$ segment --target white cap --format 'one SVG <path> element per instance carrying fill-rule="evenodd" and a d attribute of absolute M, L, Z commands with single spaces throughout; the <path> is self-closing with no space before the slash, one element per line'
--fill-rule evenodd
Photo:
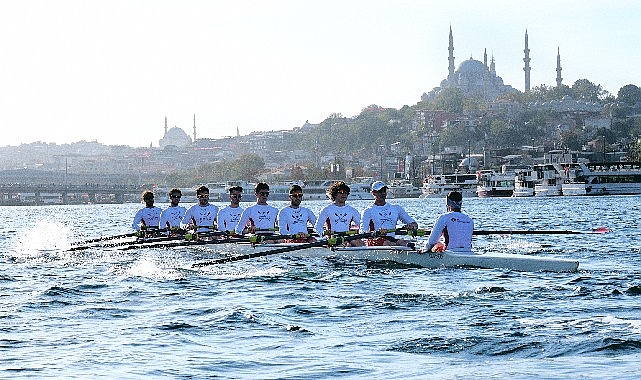
<path fill-rule="evenodd" d="M 380 191 L 382 188 L 387 187 L 384 182 L 380 181 L 374 181 L 376 182 L 372 183 L 371 188 L 372 191 Z"/>

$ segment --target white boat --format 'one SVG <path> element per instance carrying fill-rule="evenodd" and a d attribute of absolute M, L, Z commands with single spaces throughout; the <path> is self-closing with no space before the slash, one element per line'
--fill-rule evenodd
<path fill-rule="evenodd" d="M 338 180 L 318 180 L 316 181 L 305 181 L 303 185 L 303 189 L 305 200 L 328 200 L 327 191 L 330 186 Z M 371 178 L 367 178 L 360 181 L 348 184 L 350 191 L 349 200 L 368 200 L 373 199 L 372 195 L 370 191 L 372 180 Z"/>
<path fill-rule="evenodd" d="M 391 195 L 391 198 L 418 198 L 422 193 L 421 189 L 413 184 L 407 180 L 402 180 L 400 181 L 396 180 L 389 183 L 388 188 L 388 196 Z"/>
<path fill-rule="evenodd" d="M 380 246 L 372 246 L 368 247 L 337 247 L 330 249 L 323 247 L 316 247 L 290 251 L 282 254 L 298 257 L 319 257 L 336 258 L 352 260 L 387 261 L 427 268 L 454 268 L 465 267 L 493 269 L 498 268 L 519 271 L 575 272 L 578 268 L 579 262 L 575 260 L 519 254 L 491 253 L 477 254 L 470 251 L 447 251 L 440 253 L 429 252 L 425 253 L 408 247 Z M 268 244 L 257 246 L 253 249 L 248 247 L 243 248 L 259 254 L 259 252 L 292 246 L 292 244 Z"/>
<path fill-rule="evenodd" d="M 536 174 L 532 172 L 532 168 L 527 170 L 522 170 L 517 172 L 515 176 L 514 189 L 512 196 L 515 197 L 529 197 L 534 196 L 534 191 Z"/>
<path fill-rule="evenodd" d="M 615 162 L 613 163 L 582 163 L 576 164 L 568 169 L 568 178 L 562 186 L 563 195 L 632 195 L 641 194 L 641 163 L 637 162 Z"/>
<path fill-rule="evenodd" d="M 538 197 L 543 196 L 558 196 L 562 195 L 562 184 L 563 180 L 559 168 L 559 164 L 555 164 L 547 163 L 548 164 L 534 165 L 533 170 L 536 174 L 534 191 L 534 195 Z"/>
<path fill-rule="evenodd" d="M 483 170 L 478 173 L 478 180 L 477 193 L 478 197 L 510 197 L 513 195 L 515 179 L 515 173 L 498 173 L 493 170 Z"/>
<path fill-rule="evenodd" d="M 464 198 L 475 197 L 477 196 L 477 188 L 478 182 L 476 174 L 442 174 L 430 176 L 424 179 L 421 189 L 422 193 L 419 198 L 434 197 L 439 197 L 447 195 L 450 191 L 457 191 L 461 192 Z"/>

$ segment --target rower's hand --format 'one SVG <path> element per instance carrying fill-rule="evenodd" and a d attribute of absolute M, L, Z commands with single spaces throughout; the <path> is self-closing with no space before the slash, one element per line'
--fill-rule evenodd
<path fill-rule="evenodd" d="M 388 230 L 384 228 L 380 228 L 378 231 L 378 235 L 381 236 L 385 236 L 387 234 Z"/>
<path fill-rule="evenodd" d="M 403 228 L 409 231 L 418 229 L 418 224 L 416 223 L 412 223 L 405 225 Z"/>
<path fill-rule="evenodd" d="M 444 252 L 446 249 L 446 245 L 440 242 L 437 242 L 431 249 L 432 252 Z"/>

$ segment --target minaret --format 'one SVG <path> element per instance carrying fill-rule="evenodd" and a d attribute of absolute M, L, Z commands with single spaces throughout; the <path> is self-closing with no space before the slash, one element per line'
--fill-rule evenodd
<path fill-rule="evenodd" d="M 165 115 L 165 120 L 164 133 L 166 137 L 168 130 L 167 120 L 167 118 Z"/>
<path fill-rule="evenodd" d="M 492 55 L 490 67 L 490 73 L 492 76 L 496 76 L 495 63 L 495 59 L 494 61 L 493 53 Z"/>
<path fill-rule="evenodd" d="M 485 47 L 484 52 L 484 64 L 486 68 L 488 68 L 487 57 L 487 50 Z"/>
<path fill-rule="evenodd" d="M 523 60 L 525 64 L 524 68 L 525 74 L 525 92 L 529 92 L 530 90 L 530 73 L 531 69 L 529 63 L 530 63 L 530 59 L 529 54 L 530 50 L 528 47 L 528 35 L 527 30 L 526 28 L 525 37 L 525 48 L 524 50 L 525 56 Z"/>
<path fill-rule="evenodd" d="M 455 70 L 454 61 L 453 50 L 454 52 L 453 41 L 452 29 L 450 25 L 449 38 L 449 55 L 448 59 L 449 63 L 448 72 L 448 80 L 450 80 L 453 78 Z"/>
<path fill-rule="evenodd" d="M 194 112 L 193 119 L 193 139 L 195 143 L 196 141 L 197 136 L 196 131 L 196 125 L 195 118 L 195 114 Z"/>
<path fill-rule="evenodd" d="M 561 64 L 560 53 L 560 49 L 561 48 L 557 47 L 557 69 L 556 67 L 557 76 L 556 78 L 557 86 L 561 86 L 563 78 L 561 76 L 561 70 L 562 72 Z"/>

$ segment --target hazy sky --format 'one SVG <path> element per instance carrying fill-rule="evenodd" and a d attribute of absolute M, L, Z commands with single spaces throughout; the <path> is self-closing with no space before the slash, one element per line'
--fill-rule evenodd
<path fill-rule="evenodd" d="M 525 29 L 529 35 L 532 86 L 555 84 L 557 46 L 561 53 L 564 83 L 569 85 L 585 77 L 615 95 L 626 83 L 641 86 L 641 1 L 622 1 L 527 1 L 329 0 L 183 1 L 0 0 L 0 146 L 34 142 L 65 143 L 83 140 L 137 146 L 156 146 L 163 135 L 164 119 L 191 135 L 195 113 L 198 137 L 215 138 L 253 131 L 291 129 L 308 122 L 319 123 L 332 113 L 355 116 L 368 104 L 397 108 L 418 103 L 421 95 L 439 84 L 447 76 L 448 38 L 450 24 L 454 34 L 456 65 L 471 57 L 482 61 L 484 47 L 495 58 L 497 74 L 516 89 L 524 90 L 523 54 Z"/>

